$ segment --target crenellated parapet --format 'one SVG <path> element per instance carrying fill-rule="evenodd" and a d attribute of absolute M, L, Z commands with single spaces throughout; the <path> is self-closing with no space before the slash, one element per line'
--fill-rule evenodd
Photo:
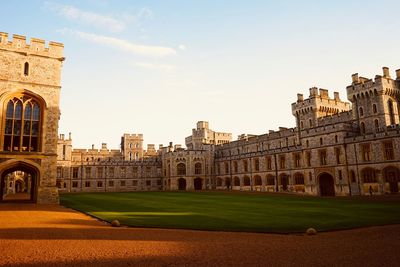
<path fill-rule="evenodd" d="M 29 43 L 27 43 L 27 39 L 25 36 L 13 34 L 12 39 L 13 40 L 9 40 L 9 36 L 8 33 L 0 32 L 0 49 L 10 51 L 16 52 L 28 55 L 38 55 L 36 56 L 55 58 L 63 61 L 64 59 L 63 55 L 64 45 L 61 43 L 50 41 L 47 47 L 45 40 L 36 38 L 31 38 Z"/>

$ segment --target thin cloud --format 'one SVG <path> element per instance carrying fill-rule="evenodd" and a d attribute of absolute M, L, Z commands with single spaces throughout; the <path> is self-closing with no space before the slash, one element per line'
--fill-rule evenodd
<path fill-rule="evenodd" d="M 165 72 L 169 72 L 175 70 L 175 66 L 166 64 L 156 64 L 150 63 L 138 62 L 140 63 L 135 63 L 135 66 L 142 68 L 148 69 L 151 70 L 156 70 Z"/>
<path fill-rule="evenodd" d="M 147 8 L 142 8 L 136 15 L 126 14 L 122 14 L 118 16 L 118 18 L 111 16 L 104 15 L 82 10 L 73 6 L 67 5 L 62 5 L 54 3 L 48 2 L 44 2 L 44 9 L 50 10 L 54 12 L 58 15 L 70 20 L 82 22 L 103 29 L 113 32 L 120 32 L 126 29 L 129 23 L 134 22 L 138 22 L 145 19 L 153 19 L 153 15 L 152 11 Z"/>
<path fill-rule="evenodd" d="M 81 39 L 86 40 L 91 42 L 105 45 L 124 51 L 143 56 L 154 57 L 163 57 L 175 55 L 177 51 L 172 48 L 160 46 L 156 46 L 144 45 L 136 44 L 125 40 L 112 37 L 104 36 L 65 28 L 57 31 L 63 34 L 69 34 Z"/>

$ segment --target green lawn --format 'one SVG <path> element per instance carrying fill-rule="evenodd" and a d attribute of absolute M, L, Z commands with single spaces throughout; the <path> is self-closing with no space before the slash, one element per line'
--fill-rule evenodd
<path fill-rule="evenodd" d="M 308 227 L 313 227 L 320 231 L 351 228 L 366 226 L 400 223 L 400 197 L 396 196 L 345 198 L 324 198 L 288 195 L 235 192 L 131 192 L 127 193 L 95 193 L 61 194 L 61 205 L 84 212 L 107 221 L 117 219 L 124 225 L 143 227 L 175 228 L 212 230 L 285 233 L 294 232 L 304 232 Z"/>

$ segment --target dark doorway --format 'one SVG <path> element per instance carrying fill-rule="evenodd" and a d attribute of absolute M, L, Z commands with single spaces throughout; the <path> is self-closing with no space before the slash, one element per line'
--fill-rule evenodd
<path fill-rule="evenodd" d="M 37 170 L 22 163 L 4 170 L 1 172 L 0 193 L 0 201 L 5 202 L 35 202 L 36 198 L 37 186 L 36 186 L 38 174 L 37 176 Z"/>
<path fill-rule="evenodd" d="M 399 188 L 398 184 L 400 180 L 400 172 L 397 168 L 393 167 L 389 167 L 384 169 L 384 177 L 386 182 L 389 183 L 390 192 L 393 193 L 397 193 L 399 192 Z"/>
<path fill-rule="evenodd" d="M 195 178 L 194 181 L 194 189 L 197 190 L 202 190 L 202 179 L 200 178 Z"/>
<path fill-rule="evenodd" d="M 335 196 L 334 179 L 331 174 L 326 173 L 324 173 L 319 176 L 319 180 L 320 194 L 322 196 Z"/>
<path fill-rule="evenodd" d="M 231 187 L 231 179 L 229 178 L 225 178 L 225 184 L 227 189 L 229 190 Z"/>
<path fill-rule="evenodd" d="M 178 181 L 178 189 L 181 190 L 186 190 L 186 180 L 183 178 L 179 178 Z"/>
<path fill-rule="evenodd" d="M 282 189 L 283 191 L 287 191 L 288 189 L 288 176 L 286 175 L 282 175 L 281 177 L 281 181 Z"/>

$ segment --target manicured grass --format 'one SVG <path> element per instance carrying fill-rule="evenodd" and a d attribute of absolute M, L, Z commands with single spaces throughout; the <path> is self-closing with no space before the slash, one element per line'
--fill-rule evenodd
<path fill-rule="evenodd" d="M 288 195 L 236 192 L 130 192 L 128 193 L 95 193 L 61 194 L 61 201 L 62 205 L 84 212 L 107 221 L 117 219 L 124 225 L 144 227 L 175 228 L 213 230 L 258 232 L 277 232 L 281 233 L 304 232 L 308 227 L 313 227 L 320 231 L 351 228 L 375 225 L 392 224 L 400 223 L 400 197 L 396 196 L 345 198 L 324 198 Z"/>

